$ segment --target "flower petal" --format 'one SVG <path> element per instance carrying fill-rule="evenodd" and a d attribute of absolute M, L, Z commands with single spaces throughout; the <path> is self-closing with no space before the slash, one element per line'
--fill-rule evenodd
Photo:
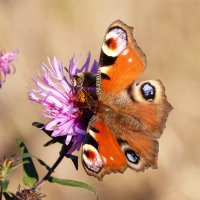
<path fill-rule="evenodd" d="M 77 94 L 74 94 L 74 89 L 70 81 L 74 75 L 80 72 L 85 72 L 89 71 L 89 66 L 91 58 L 91 55 L 89 51 L 85 64 L 79 69 L 78 66 L 79 62 L 79 58 L 76 62 L 73 55 L 69 65 L 67 77 L 64 73 L 64 67 L 60 61 L 55 57 L 54 57 L 52 62 L 48 57 L 48 66 L 42 62 L 41 67 L 42 71 L 37 73 L 38 78 L 33 80 L 37 88 L 30 91 L 28 95 L 29 99 L 43 106 L 43 110 L 42 115 L 47 118 L 49 118 L 49 122 L 45 124 L 45 129 L 48 131 L 52 131 L 51 137 L 55 137 L 66 136 L 63 142 L 67 145 L 72 141 L 74 143 L 69 152 L 71 153 L 76 150 L 79 150 L 84 139 L 86 131 L 86 124 L 82 124 L 88 121 L 82 117 L 83 108 L 82 103 L 77 103 Z M 92 66 L 92 73 L 97 69 L 98 64 L 95 60 Z M 95 88 L 85 88 L 85 91 L 95 91 Z M 86 105 L 86 109 L 88 108 Z"/>

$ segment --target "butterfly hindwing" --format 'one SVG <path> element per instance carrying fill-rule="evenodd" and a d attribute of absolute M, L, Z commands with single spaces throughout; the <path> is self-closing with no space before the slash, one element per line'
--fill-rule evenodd
<path fill-rule="evenodd" d="M 144 81 L 140 83 L 133 83 L 130 87 L 129 95 L 131 96 L 132 102 L 126 103 L 130 105 L 131 105 L 132 109 L 129 109 L 129 113 L 139 119 L 140 119 L 141 123 L 145 125 L 145 129 L 152 137 L 159 138 L 164 130 L 168 115 L 172 109 L 172 106 L 168 103 L 167 98 L 165 94 L 165 89 L 161 81 L 159 80 L 147 80 L 149 81 Z M 130 106 L 127 106 L 127 110 L 128 108 Z"/>
<path fill-rule="evenodd" d="M 139 132 L 127 130 L 128 131 L 122 131 L 120 135 L 120 145 L 123 152 L 127 160 L 128 166 L 132 169 L 136 171 L 144 171 L 147 167 L 157 168 L 157 164 L 158 146 L 158 141 L 154 138 L 151 137 L 147 134 Z"/>
<path fill-rule="evenodd" d="M 150 135 L 150 136 L 155 138 L 159 138 L 163 131 L 165 127 L 166 121 L 169 114 L 173 107 L 168 103 L 165 93 L 165 89 L 163 85 L 160 80 L 147 80 L 149 81 L 144 81 L 140 83 L 135 82 L 126 89 L 116 95 L 107 101 L 110 107 L 116 111 L 116 113 L 120 113 L 119 117 L 117 124 L 123 128 L 125 125 L 127 129 L 139 131 L 144 131 Z M 131 121 L 135 122 L 130 125 L 122 123 L 125 121 Z M 124 116 L 130 116 L 125 118 Z"/>
<path fill-rule="evenodd" d="M 139 132 L 121 129 L 120 128 L 117 130 L 117 134 L 113 132 L 112 127 L 114 125 L 107 125 L 98 117 L 94 116 L 89 127 L 87 133 L 83 147 L 82 155 L 82 159 L 83 165 L 88 174 L 97 177 L 100 181 L 104 175 L 113 172 L 123 172 L 128 167 L 137 171 L 144 171 L 147 167 L 157 168 L 157 163 L 158 143 L 156 139 L 151 137 L 147 134 Z"/>

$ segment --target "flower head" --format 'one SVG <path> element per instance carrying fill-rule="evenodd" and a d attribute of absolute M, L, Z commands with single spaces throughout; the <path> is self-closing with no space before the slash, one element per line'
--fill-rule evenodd
<path fill-rule="evenodd" d="M 3 82 L 5 82 L 6 75 L 11 73 L 11 65 L 14 69 L 13 71 L 15 71 L 15 68 L 13 64 L 12 66 L 11 63 L 15 60 L 16 56 L 16 55 L 18 52 L 18 50 L 16 49 L 13 50 L 7 53 L 4 53 L 0 51 L 0 87 L 2 87 Z"/>
<path fill-rule="evenodd" d="M 49 66 L 43 63 L 41 66 L 43 72 L 37 73 L 38 79 L 33 79 L 38 89 L 34 89 L 29 92 L 29 99 L 43 106 L 43 110 L 42 115 L 50 120 L 45 125 L 45 131 L 51 131 L 51 137 L 59 137 L 64 136 L 66 145 L 72 142 L 73 144 L 68 153 L 71 153 L 75 150 L 79 150 L 84 138 L 87 124 L 91 116 L 88 114 L 88 120 L 85 120 L 85 115 L 83 118 L 83 114 L 86 111 L 82 109 L 82 102 L 77 101 L 77 93 L 74 93 L 74 89 L 72 84 L 70 80 L 72 80 L 74 75 L 81 72 L 88 72 L 89 68 L 90 58 L 90 52 L 84 65 L 79 69 L 78 66 L 79 61 L 75 62 L 74 57 L 70 60 L 67 77 L 64 72 L 64 67 L 62 63 L 55 57 L 54 57 L 52 62 L 48 57 L 48 62 Z M 95 60 L 90 70 L 93 72 L 97 71 L 98 64 Z"/>
<path fill-rule="evenodd" d="M 18 192 L 17 190 L 16 194 L 12 194 L 13 199 L 18 200 L 40 200 L 44 198 L 45 196 L 44 194 L 40 193 L 38 189 L 37 190 L 25 189 L 21 189 L 20 185 L 18 188 Z"/>

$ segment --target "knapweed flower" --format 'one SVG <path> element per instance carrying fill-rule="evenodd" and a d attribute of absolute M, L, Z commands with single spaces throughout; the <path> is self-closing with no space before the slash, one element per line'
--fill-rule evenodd
<path fill-rule="evenodd" d="M 33 79 L 38 89 L 34 89 L 29 92 L 29 99 L 37 103 L 42 105 L 44 109 L 42 113 L 43 116 L 50 119 L 48 123 L 46 123 L 44 129 L 47 131 L 51 131 L 51 136 L 52 138 L 64 136 L 66 145 L 72 142 L 73 144 L 68 153 L 69 154 L 76 150 L 79 150 L 83 141 L 85 135 L 87 124 L 91 116 L 92 115 L 85 116 L 85 111 L 83 103 L 77 96 L 78 92 L 74 92 L 74 87 L 72 81 L 74 76 L 81 72 L 89 72 L 89 66 L 91 57 L 90 52 L 84 65 L 80 68 L 78 68 L 79 61 L 75 61 L 74 55 L 70 61 L 69 67 L 65 69 L 64 65 L 55 57 L 54 57 L 52 62 L 48 57 L 48 66 L 42 62 L 41 67 L 42 71 L 37 73 L 37 79 Z M 94 60 L 93 64 L 91 68 L 90 72 L 95 73 L 97 72 L 98 63 Z M 66 76 L 64 72 L 66 72 Z"/>
<path fill-rule="evenodd" d="M 18 50 L 16 49 L 13 50 L 7 53 L 2 53 L 4 52 L 0 51 L 0 87 L 1 89 L 2 85 L 5 81 L 6 75 L 11 73 L 13 71 L 14 73 L 15 69 L 14 65 L 10 64 L 15 60 L 16 56 L 17 52 L 18 54 Z M 13 67 L 13 70 L 11 70 L 11 67 Z"/>

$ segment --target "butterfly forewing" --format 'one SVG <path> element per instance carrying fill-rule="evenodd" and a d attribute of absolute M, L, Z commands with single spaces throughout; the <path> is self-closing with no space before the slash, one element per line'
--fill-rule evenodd
<path fill-rule="evenodd" d="M 117 93 L 121 91 L 127 87 L 131 83 L 142 73 L 145 68 L 146 63 L 146 59 L 144 54 L 137 44 L 134 38 L 132 33 L 133 29 L 122 22 L 118 20 L 110 25 L 105 35 L 101 51 L 98 74 L 97 83 L 97 89 L 100 99 L 104 95 L 108 95 L 112 93 Z"/>
<path fill-rule="evenodd" d="M 126 159 L 115 137 L 115 136 L 110 128 L 106 126 L 98 116 L 94 116 L 91 121 L 87 131 L 87 134 L 85 139 L 85 143 L 83 146 L 82 157 L 83 165 L 85 169 L 89 175 L 92 175 L 100 179 L 102 178 L 104 174 L 108 174 L 112 172 L 122 172 L 126 169 L 127 165 Z"/>

